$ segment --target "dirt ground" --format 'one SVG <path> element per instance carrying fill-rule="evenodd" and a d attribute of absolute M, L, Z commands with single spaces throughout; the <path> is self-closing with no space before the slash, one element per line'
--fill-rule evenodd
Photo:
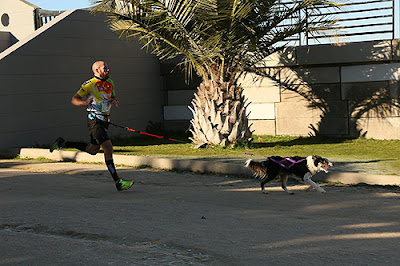
<path fill-rule="evenodd" d="M 136 180 L 135 186 L 129 191 L 117 192 L 104 165 L 94 165 L 71 163 L 52 163 L 12 160 L 0 160 L 0 265 L 211 265 L 349 265 L 400 265 L 400 189 L 368 186 L 337 187 L 325 185 L 327 193 L 305 192 L 306 186 L 292 184 L 289 188 L 295 191 L 295 195 L 287 195 L 276 182 L 268 188 L 269 194 L 262 194 L 259 187 L 259 181 L 255 179 L 137 169 L 119 168 L 120 177 Z"/>

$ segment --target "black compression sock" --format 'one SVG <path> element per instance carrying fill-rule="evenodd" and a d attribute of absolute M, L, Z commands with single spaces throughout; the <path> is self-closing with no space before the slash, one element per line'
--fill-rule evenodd
<path fill-rule="evenodd" d="M 106 160 L 105 162 L 108 169 L 114 181 L 118 181 L 119 180 L 113 160 Z"/>
<path fill-rule="evenodd" d="M 87 145 L 88 145 L 87 143 L 79 142 L 66 141 L 64 145 L 63 146 L 63 147 L 68 148 L 75 148 L 77 149 L 85 152 L 86 150 Z"/>

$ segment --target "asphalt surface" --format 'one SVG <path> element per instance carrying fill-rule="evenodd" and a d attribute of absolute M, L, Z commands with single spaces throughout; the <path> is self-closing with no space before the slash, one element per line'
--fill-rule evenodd
<path fill-rule="evenodd" d="M 265 158 L 252 156 L 232 157 L 209 157 L 205 158 L 199 157 L 190 158 L 177 156 L 173 157 L 140 156 L 124 155 L 115 154 L 113 157 L 116 165 L 134 167 L 148 167 L 157 169 L 194 172 L 208 174 L 219 174 L 242 177 L 252 177 L 253 173 L 244 166 L 245 162 L 250 158 L 260 161 L 265 160 Z M 328 159 L 335 165 L 330 168 L 328 174 L 321 172 L 312 177 L 314 181 L 348 184 L 357 184 L 382 185 L 399 186 L 400 182 L 400 177 L 394 169 L 384 166 L 386 163 L 379 160 L 335 160 L 333 157 Z M 70 151 L 55 151 L 51 153 L 48 149 L 28 148 L 21 148 L 19 154 L 21 158 L 40 159 L 44 158 L 55 161 L 94 163 L 104 163 L 104 156 L 100 153 L 93 156 L 84 152 Z"/>
<path fill-rule="evenodd" d="M 258 180 L 254 179 L 192 173 L 129 168 L 117 169 L 121 177 L 135 180 L 135 186 L 129 191 L 117 192 L 104 165 L 69 163 L 50 163 L 15 160 L 0 160 L 0 265 L 322 265 L 354 264 L 359 265 L 400 265 L 400 259 L 400 191 L 399 187 L 359 186 L 330 186 L 322 184 L 327 193 L 307 192 L 305 186 L 292 183 L 289 188 L 295 191 L 295 195 L 287 195 L 276 182 L 268 187 L 269 194 L 261 194 Z"/>

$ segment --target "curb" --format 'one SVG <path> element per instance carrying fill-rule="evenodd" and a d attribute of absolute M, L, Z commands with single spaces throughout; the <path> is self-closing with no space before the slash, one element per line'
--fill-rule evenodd
<path fill-rule="evenodd" d="M 248 177 L 253 177 L 252 173 L 243 165 L 235 163 L 212 162 L 193 159 L 176 159 L 162 158 L 143 156 L 119 155 L 113 154 L 115 164 L 117 164 L 135 167 L 147 166 L 158 169 L 187 171 L 212 174 L 224 174 Z M 339 182 L 345 184 L 358 184 L 363 183 L 371 185 L 381 185 L 400 186 L 400 176 L 386 175 L 371 175 L 367 173 L 332 172 L 327 174 L 320 172 L 313 177 L 313 181 L 326 182 Z M 104 163 L 104 154 L 90 155 L 84 152 L 66 151 L 55 151 L 51 154 L 48 149 L 28 148 L 22 148 L 20 151 L 20 157 L 33 159 L 44 158 L 57 161 L 99 163 Z"/>
<path fill-rule="evenodd" d="M 252 174 L 248 169 L 243 166 L 238 164 L 215 162 L 204 161 L 192 159 L 178 159 L 160 158 L 144 156 L 119 155 L 113 154 L 114 163 L 133 167 L 147 166 L 158 169 L 171 170 L 178 170 L 195 172 L 206 173 L 228 174 L 235 175 L 242 175 L 250 177 Z M 103 154 L 91 155 L 84 152 L 66 151 L 55 151 L 51 154 L 48 149 L 26 148 L 22 148 L 20 151 L 20 157 L 23 158 L 32 158 L 30 159 L 44 158 L 57 161 L 82 162 L 97 163 L 104 163 L 104 158 Z"/>
<path fill-rule="evenodd" d="M 339 182 L 346 185 L 359 184 L 377 185 L 384 186 L 400 186 L 400 176 L 386 175 L 373 175 L 366 173 L 359 173 L 339 172 L 335 172 L 326 174 L 321 172 L 317 174 L 312 178 L 314 181 L 325 182 L 332 182 L 334 183 Z"/>

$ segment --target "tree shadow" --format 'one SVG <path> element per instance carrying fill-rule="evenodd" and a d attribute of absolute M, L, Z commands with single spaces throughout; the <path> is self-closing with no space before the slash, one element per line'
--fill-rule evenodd
<path fill-rule="evenodd" d="M 334 167 L 330 168 L 330 173 L 340 173 L 344 172 L 351 173 L 364 173 L 382 175 L 392 174 L 394 172 L 386 166 L 384 166 L 384 162 L 388 162 L 395 161 L 395 159 L 388 159 L 366 160 L 365 161 L 359 160 L 353 160 L 349 159 L 344 161 L 333 161 Z"/>
<path fill-rule="evenodd" d="M 305 137 L 299 137 L 295 139 L 286 141 L 266 142 L 253 142 L 252 144 L 252 148 L 262 148 L 280 146 L 306 145 L 321 144 L 336 144 L 343 143 L 347 141 L 352 139 L 353 138 L 335 137 L 325 137 L 318 135 L 319 136 Z"/>
<path fill-rule="evenodd" d="M 3 168 L 9 168 L 11 169 L 15 167 L 26 165 L 42 164 L 43 162 L 44 161 L 26 160 L 19 160 L 17 161 L 6 161 L 0 162 L 0 169 Z M 46 161 L 46 163 L 60 163 L 59 161 L 55 161 L 49 162 L 51 161 Z"/>
<path fill-rule="evenodd" d="M 316 83 L 319 79 L 317 71 L 313 71 L 313 67 L 328 67 L 329 65 L 303 66 L 294 64 L 293 55 L 297 52 L 291 48 L 280 54 L 279 65 L 282 66 L 267 68 L 260 68 L 255 73 L 262 78 L 267 78 L 279 85 L 281 95 L 286 93 L 286 99 L 293 102 L 299 96 L 307 101 L 307 109 L 316 111 L 320 113 L 319 117 L 313 115 L 318 121 L 309 124 L 309 136 L 334 136 L 358 138 L 368 136 L 368 123 L 375 120 L 381 122 L 389 117 L 398 116 L 400 107 L 399 100 L 400 83 L 396 74 L 397 69 L 394 67 L 386 69 L 388 73 L 382 73 L 382 64 L 391 60 L 381 61 L 387 57 L 387 48 L 378 43 L 372 46 L 368 59 L 368 66 L 357 65 L 359 69 L 357 74 L 361 77 L 359 82 L 341 80 L 337 83 Z M 344 63 L 336 63 L 329 66 L 344 67 Z M 344 46 L 336 47 L 334 51 L 338 52 Z M 338 73 L 342 78 L 342 72 Z"/>
<path fill-rule="evenodd" d="M 18 148 L 12 148 L 8 149 L 0 150 L 0 159 L 12 159 L 17 157 L 20 151 L 20 149 Z"/>

